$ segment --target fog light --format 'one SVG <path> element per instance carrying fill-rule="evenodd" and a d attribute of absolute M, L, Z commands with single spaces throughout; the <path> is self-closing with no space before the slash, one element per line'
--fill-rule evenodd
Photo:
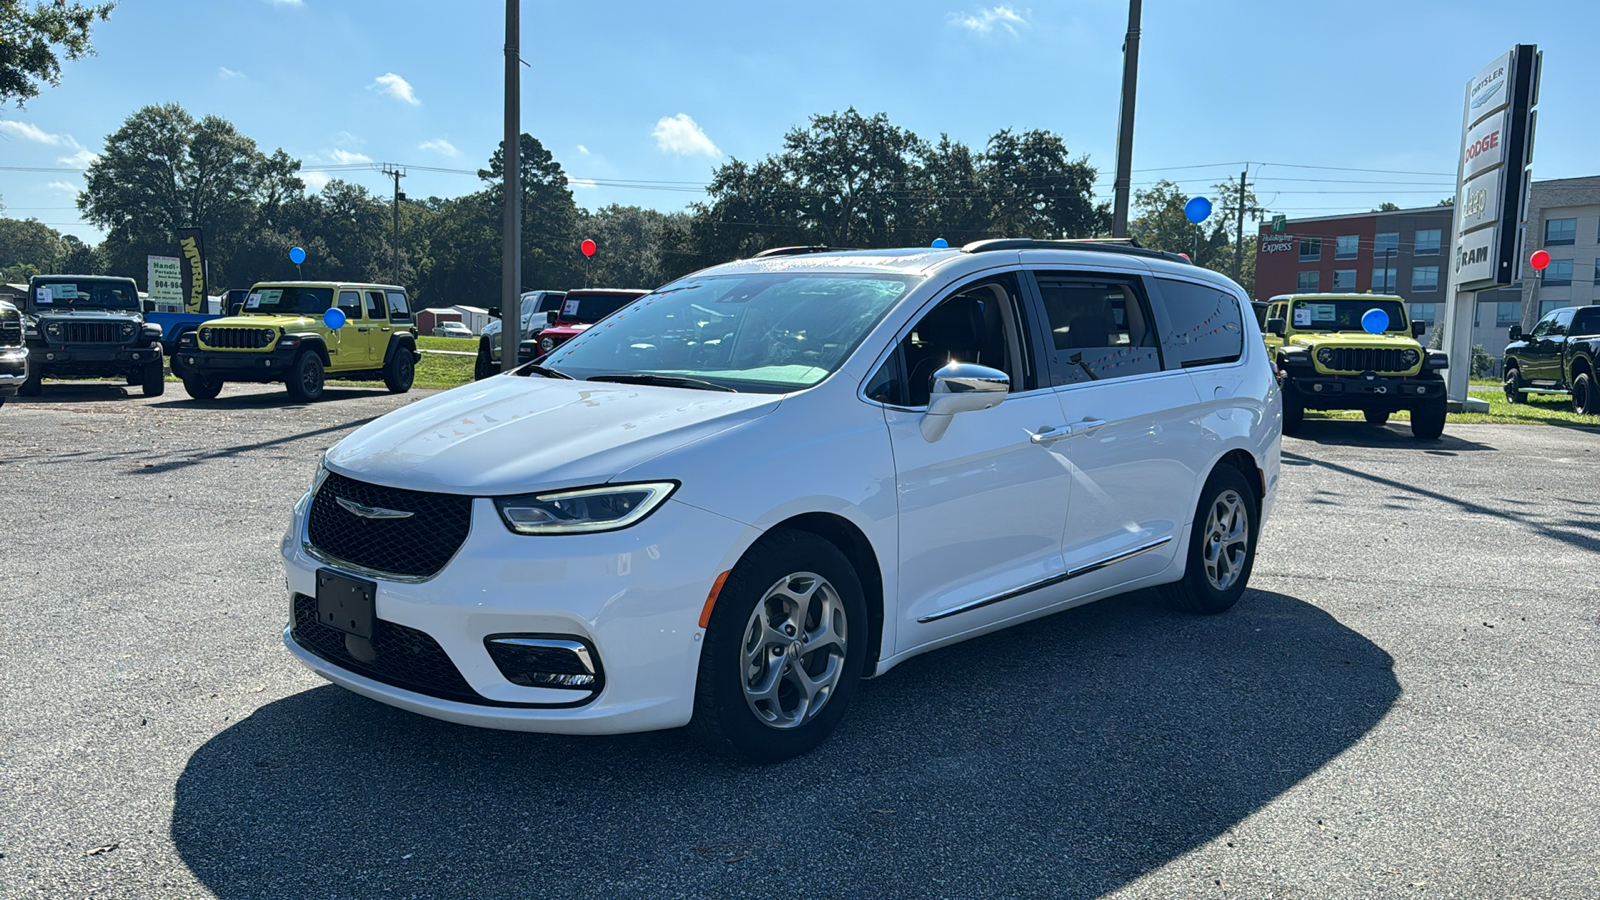
<path fill-rule="evenodd" d="M 141 360 L 141 355 L 137 352 L 131 353 L 131 358 L 136 361 Z"/>
<path fill-rule="evenodd" d="M 186 357 L 186 363 L 190 365 L 195 365 L 195 357 Z"/>
<path fill-rule="evenodd" d="M 524 635 L 500 635 L 485 638 L 485 646 L 502 675 L 510 682 L 523 686 L 599 692 L 602 676 L 595 654 L 585 642 L 573 638 Z"/>
<path fill-rule="evenodd" d="M 45 356 L 46 360 L 54 360 L 56 356 L 52 353 L 46 353 Z"/>
<path fill-rule="evenodd" d="M 269 359 L 264 361 L 265 367 L 270 368 L 273 364 L 273 360 Z"/>
<path fill-rule="evenodd" d="M 1313 390 L 1320 393 L 1323 389 L 1323 385 L 1319 384 L 1313 385 Z"/>

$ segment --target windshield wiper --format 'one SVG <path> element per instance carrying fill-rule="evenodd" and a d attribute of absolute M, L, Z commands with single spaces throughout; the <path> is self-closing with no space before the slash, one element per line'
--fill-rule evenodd
<path fill-rule="evenodd" d="M 729 392 L 737 392 L 734 388 L 691 377 L 655 374 L 614 373 L 587 377 L 586 380 L 596 382 L 610 382 L 652 385 Z"/>
<path fill-rule="evenodd" d="M 531 363 L 527 363 L 514 370 L 524 375 L 537 375 L 547 378 L 566 380 L 575 380 L 572 376 L 551 368 Z"/>

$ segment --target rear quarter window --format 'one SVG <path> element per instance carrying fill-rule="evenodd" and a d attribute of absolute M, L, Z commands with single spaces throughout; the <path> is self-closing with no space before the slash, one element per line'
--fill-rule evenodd
<path fill-rule="evenodd" d="M 1243 320 L 1238 299 L 1231 294 L 1216 287 L 1173 279 L 1157 278 L 1161 299 L 1172 328 L 1172 339 L 1182 367 L 1190 367 L 1228 363 L 1239 360 L 1243 350 Z"/>

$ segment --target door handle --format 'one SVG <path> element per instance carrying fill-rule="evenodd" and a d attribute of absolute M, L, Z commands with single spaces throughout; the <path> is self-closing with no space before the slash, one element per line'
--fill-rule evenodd
<path fill-rule="evenodd" d="M 1068 430 L 1071 435 L 1086 435 L 1091 434 L 1107 424 L 1105 420 L 1085 419 L 1068 427 Z"/>
<path fill-rule="evenodd" d="M 360 333 L 367 333 L 370 329 L 367 327 L 358 327 L 357 330 Z"/>
<path fill-rule="evenodd" d="M 389 326 L 384 326 L 379 329 L 383 332 L 387 332 L 391 330 Z M 1219 392 L 1222 389 L 1218 388 Z"/>
<path fill-rule="evenodd" d="M 1044 445 L 1072 436 L 1072 429 L 1064 427 L 1059 429 L 1050 426 L 1042 426 L 1038 432 L 1030 433 L 1030 443 L 1037 445 Z"/>

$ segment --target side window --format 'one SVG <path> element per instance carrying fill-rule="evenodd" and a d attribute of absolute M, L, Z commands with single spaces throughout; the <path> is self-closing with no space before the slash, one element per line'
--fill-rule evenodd
<path fill-rule="evenodd" d="M 1186 368 L 1238 361 L 1243 350 L 1242 318 L 1237 299 L 1230 294 L 1214 287 L 1190 282 L 1159 278 L 1157 282 L 1161 301 L 1172 329 L 1171 338 L 1182 366 Z"/>
<path fill-rule="evenodd" d="M 1013 391 L 1027 390 L 1031 384 L 1019 327 L 1020 305 L 1015 276 L 1007 275 L 963 287 L 927 312 L 900 345 L 895 355 L 906 373 L 903 387 L 894 386 L 897 375 L 887 364 L 869 381 L 868 396 L 873 396 L 874 387 L 890 396 L 899 390 L 905 406 L 920 407 L 928 404 L 935 372 L 950 362 L 969 362 L 1004 371 L 1010 376 Z"/>
<path fill-rule="evenodd" d="M 368 319 L 382 321 L 388 318 L 387 308 L 383 292 L 369 289 L 366 293 L 366 314 Z"/>
<path fill-rule="evenodd" d="M 1592 335 L 1600 333 L 1600 307 L 1591 306 L 1578 310 L 1574 318 L 1570 333 L 1574 335 Z"/>
<path fill-rule="evenodd" d="M 409 308 L 408 299 L 404 291 L 388 291 L 386 295 L 388 302 L 390 322 L 398 323 L 409 323 L 412 317 Z"/>
<path fill-rule="evenodd" d="M 1537 322 L 1530 336 L 1534 338 L 1542 338 L 1549 334 L 1553 326 L 1558 313 L 1553 312 L 1547 315 Z"/>
<path fill-rule="evenodd" d="M 338 307 L 345 315 L 347 319 L 361 319 L 361 300 L 359 291 L 348 290 L 339 292 Z"/>
<path fill-rule="evenodd" d="M 905 381 L 901 368 L 902 355 L 897 348 L 885 361 L 867 382 L 863 393 L 870 399 L 887 405 L 900 406 L 908 405 L 905 387 Z"/>
<path fill-rule="evenodd" d="M 1163 369 L 1156 334 L 1139 286 L 1134 280 L 1066 276 L 1043 272 L 1037 274 L 1039 290 L 1050 332 L 1048 345 L 1052 352 L 1052 380 L 1057 386 L 1158 372 Z"/>
<path fill-rule="evenodd" d="M 1551 336 L 1563 336 L 1567 334 L 1567 327 L 1571 321 L 1575 310 L 1569 309 L 1559 311 L 1554 314 L 1554 320 L 1550 332 Z"/>

